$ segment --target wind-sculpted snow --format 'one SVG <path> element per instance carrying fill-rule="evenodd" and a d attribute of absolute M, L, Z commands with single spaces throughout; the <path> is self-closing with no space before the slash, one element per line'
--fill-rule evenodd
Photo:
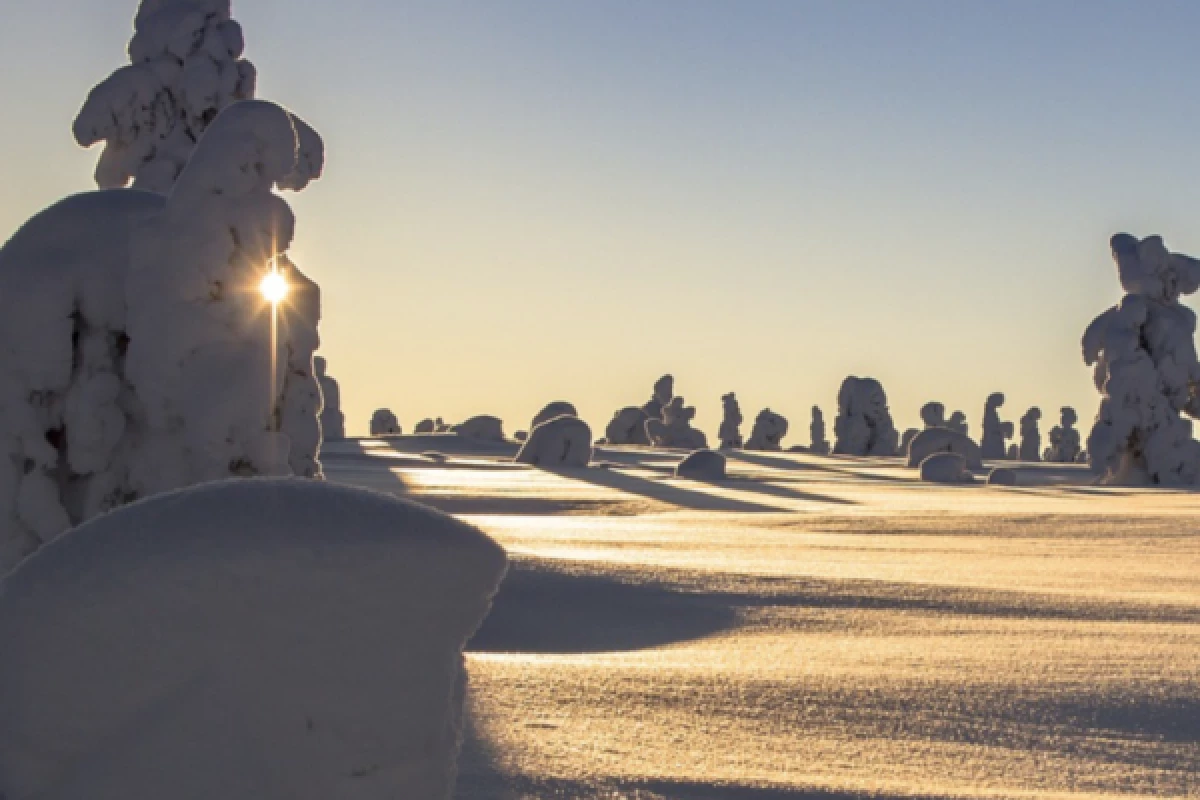
<path fill-rule="evenodd" d="M 320 416 L 320 423 L 323 441 L 339 441 L 345 439 L 345 430 L 344 415 L 341 409 L 341 399 L 339 383 L 327 373 L 327 362 L 325 358 L 320 356 L 315 356 L 313 361 L 322 401 L 322 408 Z"/>
<path fill-rule="evenodd" d="M 963 456 L 968 469 L 983 469 L 980 448 L 969 437 L 947 428 L 928 428 L 915 436 L 909 446 L 907 454 L 907 463 L 909 467 L 918 467 L 932 454 L 942 452 L 951 452 Z"/>
<path fill-rule="evenodd" d="M 1168 251 L 1158 235 L 1139 240 L 1127 234 L 1118 234 L 1110 241 L 1124 295 L 1119 303 L 1093 320 L 1082 341 L 1084 361 L 1094 368 L 1095 385 L 1101 394 L 1101 404 L 1086 446 L 1092 468 L 1104 483 L 1194 485 L 1200 482 L 1200 444 L 1192 436 L 1192 419 L 1200 415 L 1200 367 L 1194 341 L 1197 316 L 1180 302 L 1181 295 L 1195 293 L 1200 286 L 1200 261 Z"/>
<path fill-rule="evenodd" d="M 735 393 L 728 393 L 722 397 L 723 418 L 718 431 L 718 436 L 721 449 L 742 449 L 744 442 L 740 427 L 744 420 Z"/>
<path fill-rule="evenodd" d="M 1041 435 L 1038 425 L 1042 415 L 1041 410 L 1035 407 L 1029 409 L 1020 421 L 1020 430 L 1021 438 L 1019 452 L 1019 459 L 1023 461 L 1036 462 L 1041 460 L 1042 451 L 1041 444 Z"/>
<path fill-rule="evenodd" d="M 484 617 L 506 567 L 503 549 L 475 528 L 433 510 L 373 492 L 296 479 L 220 482 L 160 496 L 91 521 L 43 550 L 0 583 L 0 761 L 0 795 L 12 799 L 160 800 L 164 798 L 290 800 L 360 797 L 451 798 L 464 722 L 463 646 Z"/>
<path fill-rule="evenodd" d="M 285 257 L 295 223 L 287 203 L 271 191 L 275 182 L 293 171 L 296 157 L 294 118 L 280 107 L 255 101 L 234 105 L 214 121 L 168 197 L 130 189 L 97 191 L 70 197 L 29 220 L 0 251 L 0 384 L 0 438 L 7 457 L 0 460 L 0 571 L 73 525 L 129 501 L 169 489 L 234 475 L 319 475 L 317 414 L 320 400 L 311 357 L 318 343 L 319 291 Z M 277 338 L 272 336 L 272 314 L 256 288 L 271 263 L 291 282 L 293 293 L 279 308 Z"/>
<path fill-rule="evenodd" d="M 999 416 L 998 409 L 1005 404 L 1005 396 L 1001 393 L 993 393 L 987 398 L 982 423 L 982 438 L 980 445 L 983 458 L 994 460 L 1007 458 L 1008 452 L 1007 440 L 1013 438 L 1013 426 L 1011 422 L 1002 422 Z"/>
<path fill-rule="evenodd" d="M 1063 407 L 1060 413 L 1060 424 L 1051 429 L 1049 436 L 1050 445 L 1044 455 L 1044 461 L 1058 463 L 1076 463 L 1082 453 L 1081 438 L 1079 431 L 1074 427 L 1078 420 L 1078 416 L 1075 410 L 1069 407 Z"/>
<path fill-rule="evenodd" d="M 515 458 L 516 462 L 547 468 L 572 467 L 587 467 L 592 457 L 592 434 L 589 426 L 576 416 L 564 414 L 542 422 L 534 427 Z"/>
<path fill-rule="evenodd" d="M 899 438 L 890 414 L 884 389 L 878 381 L 870 378 L 861 379 L 851 376 L 844 381 L 838 396 L 839 412 L 835 422 L 835 454 L 863 456 L 893 456 L 897 453 Z"/>
<path fill-rule="evenodd" d="M 652 445 L 660 447 L 682 448 L 692 450 L 707 448 L 707 439 L 705 434 L 690 425 L 696 414 L 696 408 L 684 406 L 684 397 L 676 396 L 662 408 L 662 419 L 650 418 L 645 421 L 646 434 Z"/>
<path fill-rule="evenodd" d="M 751 451 L 772 451 L 777 452 L 782 450 L 782 440 L 787 435 L 789 424 L 787 419 L 768 408 L 760 412 L 755 420 L 749 440 L 746 442 L 745 449 Z"/>
<path fill-rule="evenodd" d="M 824 417 L 820 407 L 813 405 L 812 410 L 812 418 L 810 426 L 810 442 L 809 452 L 818 455 L 829 455 L 831 448 L 826 436 L 826 426 Z"/>
<path fill-rule="evenodd" d="M 402 428 L 396 415 L 389 409 L 377 409 L 373 414 L 369 424 L 369 432 L 371 436 L 398 436 L 402 434 Z"/>

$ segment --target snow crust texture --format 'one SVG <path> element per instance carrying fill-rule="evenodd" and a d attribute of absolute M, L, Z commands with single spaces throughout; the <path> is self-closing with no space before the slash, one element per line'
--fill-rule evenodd
<path fill-rule="evenodd" d="M 542 422 L 533 428 L 515 458 L 516 462 L 546 468 L 569 467 L 587 467 L 592 457 L 592 432 L 587 423 L 573 415 L 562 415 Z"/>
<path fill-rule="evenodd" d="M 496 417 L 485 415 L 478 415 L 451 427 L 451 431 L 463 437 L 476 440 L 490 442 L 504 442 L 503 421 Z"/>
<path fill-rule="evenodd" d="M 1160 236 L 1150 236 L 1141 240 L 1128 234 L 1118 234 L 1111 239 L 1112 253 L 1125 294 L 1119 303 L 1098 316 L 1085 331 L 1082 343 L 1084 362 L 1094 367 L 1094 380 L 1102 401 L 1086 445 L 1091 467 L 1104 483 L 1172 485 L 1194 485 L 1200 482 L 1200 444 L 1192 436 L 1192 419 L 1200 415 L 1200 367 L 1195 346 L 1196 314 L 1180 302 L 1180 298 L 1200 289 L 1200 260 L 1168 251 Z"/>
<path fill-rule="evenodd" d="M 0 730 L 0 794 L 11 800 L 155 800 L 384 798 L 450 798 L 462 729 L 465 682 L 461 649 L 485 616 L 506 567 L 504 551 L 478 530 L 439 512 L 382 494 L 295 479 L 222 482 L 159 496 L 89 522 L 44 549 L 0 582 Z"/>
<path fill-rule="evenodd" d="M 838 394 L 839 413 L 835 421 L 835 440 L 834 453 L 859 456 L 896 456 L 900 436 L 894 426 L 883 387 L 877 380 L 850 376 L 844 382 Z"/>

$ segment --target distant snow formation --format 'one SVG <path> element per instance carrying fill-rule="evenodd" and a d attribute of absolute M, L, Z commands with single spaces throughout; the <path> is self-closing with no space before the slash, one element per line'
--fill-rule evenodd
<path fill-rule="evenodd" d="M 650 441 L 646 433 L 646 423 L 649 418 L 642 408 L 634 407 L 625 407 L 616 412 L 606 428 L 605 442 L 614 445 L 649 445 Z"/>
<path fill-rule="evenodd" d="M 561 401 L 555 401 L 548 404 L 533 417 L 530 426 L 531 431 L 542 423 L 556 418 L 562 416 L 578 417 L 578 413 L 575 406 L 569 402 Z"/>
<path fill-rule="evenodd" d="M 982 438 L 980 445 L 983 458 L 993 460 L 1001 460 L 1007 458 L 1007 440 L 1013 437 L 1013 427 L 1011 422 L 1002 422 L 999 417 L 998 410 L 1005 402 L 1005 397 L 1003 393 L 992 393 L 986 400 L 982 426 Z"/>
<path fill-rule="evenodd" d="M 942 452 L 951 452 L 960 455 L 969 469 L 983 469 L 980 447 L 968 437 L 950 429 L 933 427 L 920 432 L 912 439 L 907 454 L 907 463 L 909 467 L 918 467 L 932 454 Z"/>
<path fill-rule="evenodd" d="M 844 381 L 838 395 L 839 412 L 834 427 L 836 440 L 833 453 L 860 456 L 893 456 L 897 453 L 899 438 L 889 411 L 886 395 L 882 386 L 876 379 L 851 377 Z"/>
<path fill-rule="evenodd" d="M 1120 302 L 1096 318 L 1088 327 L 1081 341 L 1085 363 L 1095 366 L 1094 379 L 1102 400 L 1087 445 L 1091 468 L 1105 484 L 1195 485 L 1200 482 L 1200 444 L 1192 435 L 1192 418 L 1200 417 L 1200 367 L 1195 346 L 1196 314 L 1179 299 L 1200 289 L 1200 260 L 1168 251 L 1159 235 L 1141 239 L 1122 233 L 1111 238 L 1111 249 L 1124 295 Z"/>
<path fill-rule="evenodd" d="M 587 467 L 592 457 L 592 433 L 588 424 L 576 416 L 564 414 L 542 422 L 532 429 L 515 458 L 516 462 L 546 468 L 569 467 Z"/>
<path fill-rule="evenodd" d="M 0 582 L 0 766 L 0 795 L 9 798 L 90 798 L 97 800 L 168 798 L 249 798 L 275 800 L 384 797 L 450 800 L 465 723 L 463 648 L 487 613 L 506 566 L 504 550 L 477 529 L 440 512 L 380 493 L 294 478 L 217 482 L 159 496 L 93 520 L 43 549 Z"/>
<path fill-rule="evenodd" d="M 1051 429 L 1049 436 L 1049 446 L 1045 452 L 1044 461 L 1055 463 L 1077 463 L 1082 452 L 1080 431 L 1074 427 L 1078 420 L 1078 415 L 1072 407 L 1063 407 L 1060 411 L 1060 424 Z"/>
<path fill-rule="evenodd" d="M 826 435 L 826 425 L 823 413 L 819 406 L 813 405 L 811 412 L 812 416 L 810 426 L 810 443 L 809 452 L 818 455 L 828 455 L 832 449 Z"/>
<path fill-rule="evenodd" d="M 735 394 L 731 392 L 722 396 L 723 418 L 719 428 L 718 435 L 721 449 L 741 449 L 744 443 L 741 428 L 744 419 Z"/>
<path fill-rule="evenodd" d="M 787 434 L 789 426 L 788 420 L 767 408 L 759 413 L 752 428 L 751 435 L 745 446 L 747 451 L 759 451 L 778 452 L 782 450 L 781 441 Z"/>
<path fill-rule="evenodd" d="M 662 419 L 664 409 L 674 397 L 674 379 L 672 375 L 668 374 L 659 378 L 654 385 L 652 398 L 641 408 L 648 419 Z"/>
<path fill-rule="evenodd" d="M 720 452 L 704 449 L 692 452 L 679 462 L 675 470 L 675 476 L 679 478 L 707 481 L 726 479 L 727 457 Z"/>
<path fill-rule="evenodd" d="M 401 426 L 396 415 L 389 409 L 377 409 L 373 414 L 369 426 L 369 432 L 372 437 L 389 436 L 398 436 L 402 434 Z"/>
<path fill-rule="evenodd" d="M 341 409 L 340 387 L 337 381 L 327 373 L 327 363 L 325 357 L 315 356 L 313 361 L 323 403 L 320 420 L 323 441 L 336 441 L 345 439 L 344 415 Z"/>
<path fill-rule="evenodd" d="M 926 428 L 939 427 L 946 427 L 945 413 L 945 409 L 943 404 L 939 402 L 928 402 L 920 409 L 920 416 Z"/>
<path fill-rule="evenodd" d="M 503 423 L 499 418 L 487 415 L 479 415 L 468 419 L 460 424 L 451 426 L 450 430 L 465 438 L 489 442 L 504 442 Z"/>
<path fill-rule="evenodd" d="M 963 456 L 955 452 L 937 452 L 926 457 L 919 465 L 919 474 L 921 481 L 946 484 L 966 484 L 975 482 L 974 476 L 967 469 Z"/>
<path fill-rule="evenodd" d="M 651 418 L 645 421 L 646 432 L 651 444 L 657 447 L 667 447 L 694 450 L 707 448 L 707 437 L 703 432 L 690 426 L 696 414 L 696 408 L 684 406 L 684 398 L 676 395 L 662 408 L 662 420 Z"/>
<path fill-rule="evenodd" d="M 1020 421 L 1020 430 L 1021 438 L 1019 452 L 1019 459 L 1023 461 L 1036 462 L 1041 460 L 1042 451 L 1039 424 L 1042 414 L 1039 408 L 1034 407 L 1029 409 Z"/>

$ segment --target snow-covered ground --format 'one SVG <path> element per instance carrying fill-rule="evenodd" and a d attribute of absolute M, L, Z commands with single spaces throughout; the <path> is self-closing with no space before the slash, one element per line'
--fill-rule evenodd
<path fill-rule="evenodd" d="M 321 456 L 329 479 L 401 493 L 464 517 L 506 546 L 513 564 L 488 621 L 469 649 L 469 737 L 460 767 L 459 798 L 604 798 L 704 800 L 935 796 L 1196 796 L 1200 791 L 1200 539 L 1195 529 L 1200 494 L 1091 487 L 1085 466 L 1012 463 L 1022 487 L 925 485 L 897 459 L 729 452 L 729 479 L 711 483 L 675 479 L 671 474 L 682 453 L 597 447 L 592 468 L 550 472 L 504 462 L 517 448 L 442 435 L 332 443 Z"/>

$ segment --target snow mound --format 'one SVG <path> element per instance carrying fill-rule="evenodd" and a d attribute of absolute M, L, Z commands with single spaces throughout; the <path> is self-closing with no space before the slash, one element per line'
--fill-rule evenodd
<path fill-rule="evenodd" d="M 320 422 L 323 441 L 337 441 L 345 439 L 344 415 L 340 408 L 340 387 L 336 380 L 327 374 L 327 363 L 324 357 L 316 356 L 313 360 L 322 400 L 322 410 L 320 416 Z"/>
<path fill-rule="evenodd" d="M 370 435 L 375 437 L 382 436 L 397 436 L 402 434 L 401 426 L 395 414 L 390 409 L 378 409 L 373 414 L 369 426 L 369 431 Z"/>
<path fill-rule="evenodd" d="M 839 412 L 835 422 L 835 442 L 834 453 L 859 456 L 894 456 L 897 452 L 899 435 L 894 426 L 883 387 L 878 381 L 870 378 L 862 379 L 852 376 L 844 381 L 838 396 Z"/>
<path fill-rule="evenodd" d="M 999 417 L 998 410 L 1005 402 L 1005 397 L 1003 393 L 992 393 L 986 400 L 982 426 L 982 438 L 980 446 L 983 457 L 992 460 L 1002 460 L 1006 458 L 1008 450 L 1007 440 L 1013 437 L 1013 427 L 1011 422 L 1002 422 Z"/>
<path fill-rule="evenodd" d="M 217 483 L 156 497 L 91 521 L 45 548 L 0 583 L 0 759 L 0 795 L 10 798 L 133 800 L 244 798 L 290 800 L 377 797 L 450 798 L 462 729 L 465 680 L 461 650 L 486 614 L 506 564 L 502 549 L 477 529 L 431 509 L 372 492 L 301 480 L 260 479 Z"/>
<path fill-rule="evenodd" d="M 646 431 L 646 423 L 649 418 L 641 408 L 635 407 L 627 407 L 618 410 L 606 428 L 605 437 L 607 443 L 614 445 L 650 445 Z"/>
<path fill-rule="evenodd" d="M 789 425 L 788 420 L 782 416 L 766 408 L 757 415 L 750 438 L 746 443 L 745 449 L 751 451 L 772 451 L 777 452 L 782 450 L 781 441 L 787 434 Z"/>
<path fill-rule="evenodd" d="M 499 442 L 504 442 L 503 423 L 499 418 L 493 416 L 481 415 L 470 418 L 462 423 L 453 426 L 449 429 L 463 437 L 482 441 Z"/>
<path fill-rule="evenodd" d="M 1041 436 L 1038 423 L 1043 415 L 1039 408 L 1034 407 L 1029 409 L 1020 421 L 1020 429 L 1021 439 L 1018 454 L 1020 460 L 1030 462 L 1037 462 L 1041 460 Z"/>
<path fill-rule="evenodd" d="M 815 404 L 812 408 L 812 420 L 810 426 L 811 443 L 808 451 L 817 455 L 829 455 L 831 447 L 826 437 L 826 426 L 822 410 Z"/>
<path fill-rule="evenodd" d="M 418 422 L 414 428 L 414 433 L 418 435 L 425 435 L 435 433 L 437 430 L 437 426 L 434 420 L 429 418 L 425 418 Z"/>
<path fill-rule="evenodd" d="M 1016 471 L 1012 469 L 1003 467 L 997 467 L 990 472 L 987 478 L 987 485 L 1010 486 L 1016 486 L 1018 483 Z"/>
<path fill-rule="evenodd" d="M 573 415 L 564 415 L 542 422 L 533 429 L 515 457 L 516 462 L 547 468 L 588 466 L 592 455 L 592 432 L 587 423 Z"/>
<path fill-rule="evenodd" d="M 530 426 L 530 431 L 545 422 L 561 416 L 567 416 L 578 417 L 578 413 L 574 405 L 568 402 L 562 401 L 556 401 L 548 404 L 534 416 Z"/>
<path fill-rule="evenodd" d="M 945 452 L 954 453 L 963 458 L 966 466 L 972 469 L 983 469 L 980 449 L 969 437 L 947 428 L 929 428 L 917 434 L 910 444 L 907 456 L 908 467 L 917 467 L 933 454 Z"/>
<path fill-rule="evenodd" d="M 689 449 L 703 449 L 707 447 L 707 439 L 704 433 L 692 427 L 691 422 L 696 413 L 696 408 L 684 406 L 684 397 L 676 396 L 662 409 L 662 419 L 648 418 L 645 423 L 646 433 L 652 445 L 659 447 L 667 447 Z"/>
<path fill-rule="evenodd" d="M 930 455 L 920 462 L 920 479 L 925 482 L 948 484 L 954 484 L 973 483 L 975 479 L 966 467 L 966 462 L 961 454 L 953 452 L 938 452 Z"/>
<path fill-rule="evenodd" d="M 741 425 L 744 420 L 735 393 L 729 393 L 722 396 L 723 418 L 719 428 L 718 435 L 721 449 L 742 449 L 744 442 L 741 430 Z"/>
<path fill-rule="evenodd" d="M 691 453 L 679 462 L 675 470 L 675 476 L 681 478 L 706 481 L 721 480 L 726 477 L 727 465 L 727 458 L 722 454 L 712 450 L 702 449 Z"/>

